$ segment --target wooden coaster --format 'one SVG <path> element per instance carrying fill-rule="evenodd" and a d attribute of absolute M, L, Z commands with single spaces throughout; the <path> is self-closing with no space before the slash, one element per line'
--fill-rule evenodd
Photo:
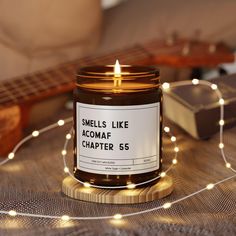
<path fill-rule="evenodd" d="M 62 185 L 62 189 L 63 193 L 72 198 L 85 201 L 101 203 L 118 204 L 127 204 L 142 203 L 160 199 L 170 194 L 173 190 L 173 183 L 172 178 L 168 176 L 161 178 L 159 182 L 149 187 L 139 188 L 128 190 L 130 189 L 114 190 L 101 189 L 90 187 L 85 187 L 81 184 L 69 176 L 64 179 Z"/>

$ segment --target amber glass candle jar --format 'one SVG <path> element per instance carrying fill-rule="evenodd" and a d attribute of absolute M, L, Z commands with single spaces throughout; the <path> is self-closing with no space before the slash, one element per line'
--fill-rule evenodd
<path fill-rule="evenodd" d="M 160 83 L 159 71 L 155 67 L 143 66 L 121 66 L 104 66 L 84 67 L 78 71 L 77 78 L 76 88 L 74 92 L 74 128 L 75 132 L 74 145 L 74 174 L 77 179 L 92 184 L 102 186 L 125 186 L 131 184 L 135 184 L 147 181 L 156 177 L 161 172 L 162 142 L 162 93 Z M 117 71 L 113 71 L 115 67 Z"/>

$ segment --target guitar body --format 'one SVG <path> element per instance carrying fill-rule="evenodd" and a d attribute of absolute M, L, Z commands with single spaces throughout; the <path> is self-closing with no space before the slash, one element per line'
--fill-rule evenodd
<path fill-rule="evenodd" d="M 19 106 L 15 105 L 15 106 L 0 108 L 0 156 L 6 156 L 10 150 L 12 150 L 16 144 L 22 137 L 22 129 L 21 114 L 21 110 Z"/>

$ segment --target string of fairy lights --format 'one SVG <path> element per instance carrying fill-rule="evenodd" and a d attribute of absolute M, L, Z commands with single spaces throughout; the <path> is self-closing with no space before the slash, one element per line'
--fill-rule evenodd
<path fill-rule="evenodd" d="M 171 142 L 173 142 L 174 148 L 174 157 L 170 166 L 164 171 L 154 178 L 150 179 L 146 181 L 135 184 L 133 183 L 128 183 L 127 185 L 115 186 L 109 186 L 95 185 L 88 182 L 83 182 L 76 178 L 74 176 L 72 172 L 70 172 L 70 170 L 67 165 L 66 159 L 68 142 L 72 137 L 72 135 L 73 129 L 71 129 L 69 133 L 66 136 L 66 140 L 64 145 L 64 149 L 61 152 L 63 158 L 64 168 L 64 172 L 69 174 L 73 179 L 80 183 L 84 185 L 84 187 L 93 187 L 103 189 L 122 189 L 126 188 L 129 189 L 133 189 L 138 186 L 144 185 L 153 181 L 157 180 L 158 178 L 162 178 L 166 176 L 167 173 L 171 170 L 172 166 L 177 164 L 177 155 L 179 151 L 176 140 L 176 137 L 171 134 L 170 129 L 168 126 L 164 127 L 164 130 L 170 138 Z"/>
<path fill-rule="evenodd" d="M 210 87 L 211 89 L 215 91 L 219 100 L 218 101 L 220 106 L 219 135 L 219 142 L 218 147 L 220 150 L 221 155 L 225 164 L 225 167 L 233 172 L 233 175 L 232 175 L 214 183 L 209 183 L 204 187 L 190 194 L 175 200 L 171 202 L 167 202 L 162 205 L 144 210 L 128 213 L 123 213 L 125 214 L 118 213 L 114 215 L 98 216 L 80 216 L 58 215 L 34 214 L 26 212 L 18 212 L 13 209 L 8 211 L 0 210 L 0 214 L 8 215 L 13 217 L 16 216 L 37 217 L 51 219 L 58 219 L 63 221 L 74 220 L 97 220 L 112 219 L 119 220 L 125 217 L 129 217 L 154 211 L 161 209 L 167 209 L 171 207 L 171 206 L 205 191 L 211 190 L 216 186 L 223 183 L 236 177 L 236 171 L 228 161 L 224 151 L 225 147 L 223 140 L 224 123 L 224 104 L 225 102 L 220 91 L 217 86 L 217 85 L 210 82 L 196 79 L 191 80 L 193 81 L 183 81 L 172 83 L 163 83 L 162 87 L 164 91 L 168 91 L 171 88 L 179 86 L 185 86 L 189 85 L 196 86 L 200 84 Z M 66 161 L 67 153 L 67 149 L 69 142 L 72 138 L 73 134 L 73 129 L 72 127 L 65 137 L 65 142 L 61 153 L 63 160 L 64 168 L 64 172 L 70 176 L 77 181 L 84 185 L 84 187 L 89 188 L 93 187 L 98 188 L 106 188 L 113 189 L 122 188 L 133 189 L 137 187 L 153 181 L 159 178 L 163 178 L 170 171 L 172 167 L 178 163 L 177 158 L 178 153 L 180 150 L 177 144 L 177 139 L 171 132 L 169 127 L 165 126 L 164 131 L 170 138 L 173 145 L 174 156 L 171 164 L 165 171 L 161 172 L 159 176 L 144 182 L 136 184 L 130 183 L 124 186 L 99 186 L 91 184 L 87 182 L 83 182 L 75 178 L 73 174 L 70 170 L 68 166 Z M 71 122 L 73 120 L 71 117 L 64 120 L 60 120 L 57 122 L 41 129 L 33 131 L 32 133 L 21 140 L 8 155 L 5 159 L 0 162 L 0 166 L 6 163 L 14 158 L 16 153 L 21 146 L 28 141 L 41 135 L 41 134 Z"/>

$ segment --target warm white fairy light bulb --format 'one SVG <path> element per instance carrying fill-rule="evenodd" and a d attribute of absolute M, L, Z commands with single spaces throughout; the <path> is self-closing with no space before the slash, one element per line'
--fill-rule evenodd
<path fill-rule="evenodd" d="M 66 139 L 69 140 L 70 140 L 72 136 L 71 135 L 69 132 L 66 136 Z"/>
<path fill-rule="evenodd" d="M 177 164 L 177 159 L 173 159 L 172 162 L 174 165 Z"/>
<path fill-rule="evenodd" d="M 174 150 L 175 152 L 179 152 L 179 148 L 177 147 L 175 147 Z"/>
<path fill-rule="evenodd" d="M 170 208 L 172 204 L 169 202 L 166 203 L 162 205 L 164 206 L 161 206 L 165 209 L 166 209 Z"/>
<path fill-rule="evenodd" d="M 57 124 L 60 126 L 63 126 L 65 124 L 64 120 L 58 120 Z"/>
<path fill-rule="evenodd" d="M 165 128 L 164 126 L 164 130 L 166 133 L 170 132 L 170 128 L 166 126 Z"/>
<path fill-rule="evenodd" d="M 160 178 L 161 176 L 162 178 L 166 176 L 166 173 L 165 172 L 161 172 L 160 174 Z"/>
<path fill-rule="evenodd" d="M 32 132 L 32 136 L 35 137 L 39 136 L 39 131 L 36 130 Z"/>
<path fill-rule="evenodd" d="M 17 214 L 17 212 L 13 210 L 11 210 L 7 213 L 11 216 L 16 216 Z"/>
<path fill-rule="evenodd" d="M 91 186 L 90 183 L 86 182 L 83 183 L 84 187 L 89 188 Z"/>
<path fill-rule="evenodd" d="M 64 168 L 64 172 L 67 173 L 69 172 L 69 168 L 65 166 Z"/>
<path fill-rule="evenodd" d="M 198 85 L 199 84 L 199 80 L 195 78 L 195 79 L 192 80 L 192 84 L 194 85 Z"/>
<path fill-rule="evenodd" d="M 226 166 L 227 168 L 231 168 L 231 164 L 228 162 L 227 161 Z"/>
<path fill-rule="evenodd" d="M 209 184 L 205 187 L 209 190 L 213 189 L 214 188 L 214 184 L 212 183 Z"/>
<path fill-rule="evenodd" d="M 64 157 L 67 153 L 67 152 L 64 148 L 61 152 L 61 153 Z"/>
<path fill-rule="evenodd" d="M 224 125 L 224 120 L 221 119 L 219 122 L 219 125 L 222 126 Z"/>
<path fill-rule="evenodd" d="M 64 221 L 69 221 L 70 219 L 71 218 L 67 215 L 64 215 L 60 218 Z"/>
<path fill-rule="evenodd" d="M 133 189 L 137 186 L 135 184 L 131 183 L 127 185 L 127 188 L 129 189 Z"/>
<path fill-rule="evenodd" d="M 211 86 L 212 90 L 215 90 L 219 87 L 215 84 L 212 84 Z"/>
<path fill-rule="evenodd" d="M 12 152 L 8 154 L 8 159 L 13 159 L 15 155 L 13 152 Z"/>
<path fill-rule="evenodd" d="M 174 142 L 176 141 L 176 137 L 175 136 L 171 136 L 171 141 Z"/>
<path fill-rule="evenodd" d="M 116 220 L 118 220 L 122 218 L 122 215 L 120 214 L 116 214 L 112 217 Z"/>
<path fill-rule="evenodd" d="M 162 85 L 162 87 L 164 90 L 168 90 L 170 88 L 170 84 L 166 82 L 165 81 Z"/>
<path fill-rule="evenodd" d="M 222 149 L 224 148 L 224 144 L 223 143 L 219 143 L 219 148 Z"/>
<path fill-rule="evenodd" d="M 224 99 L 220 98 L 222 99 L 219 99 L 219 104 L 222 105 L 225 103 Z"/>

